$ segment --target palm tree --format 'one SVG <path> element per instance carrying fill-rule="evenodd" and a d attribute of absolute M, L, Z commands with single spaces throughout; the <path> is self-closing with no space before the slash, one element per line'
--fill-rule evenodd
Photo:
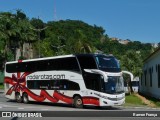
<path fill-rule="evenodd" d="M 4 53 L 5 57 L 5 61 L 7 61 L 7 54 L 9 53 L 11 44 L 11 38 L 16 36 L 17 30 L 18 32 L 15 21 L 14 20 L 14 15 L 8 12 L 3 12 L 5 13 L 1 13 L 0 16 L 1 16 L 0 23 L 0 29 L 1 39 L 4 40 L 5 44 Z"/>
<path fill-rule="evenodd" d="M 14 40 L 19 43 L 17 43 L 21 51 L 21 56 L 23 59 L 24 52 L 23 47 L 24 43 L 29 43 L 29 45 L 36 40 L 36 36 L 35 32 L 31 29 L 32 25 L 31 25 L 29 20 L 27 19 L 25 14 L 20 10 L 17 10 L 17 12 L 15 16 L 16 16 L 17 27 L 19 31 L 17 33 L 17 38 L 15 38 L 19 40 L 18 41 Z"/>
<path fill-rule="evenodd" d="M 74 41 L 75 42 L 74 47 L 75 52 L 78 53 L 91 53 L 92 51 L 92 45 L 91 44 L 84 33 L 80 30 L 76 30 L 78 31 L 75 31 L 75 36 L 76 42 Z"/>

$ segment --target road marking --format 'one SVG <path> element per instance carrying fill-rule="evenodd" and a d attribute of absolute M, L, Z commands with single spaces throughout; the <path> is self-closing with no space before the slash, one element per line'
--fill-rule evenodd
<path fill-rule="evenodd" d="M 50 110 L 48 109 L 40 109 L 43 110 Z"/>
<path fill-rule="evenodd" d="M 0 110 L 2 108 L 4 108 L 0 106 Z"/>
<path fill-rule="evenodd" d="M 17 108 L 20 109 L 25 109 L 23 108 Z"/>

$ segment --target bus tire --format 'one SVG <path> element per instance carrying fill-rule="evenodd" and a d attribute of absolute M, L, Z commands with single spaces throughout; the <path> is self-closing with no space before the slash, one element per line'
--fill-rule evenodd
<path fill-rule="evenodd" d="M 22 102 L 22 98 L 19 92 L 18 92 L 15 94 L 16 100 L 19 104 L 20 103 Z"/>
<path fill-rule="evenodd" d="M 74 106 L 74 107 L 79 108 L 83 108 L 83 102 L 80 96 L 75 96 L 74 99 L 74 104 L 73 102 Z"/>
<path fill-rule="evenodd" d="M 23 101 L 25 104 L 29 103 L 28 97 L 27 93 L 24 93 L 22 97 Z"/>

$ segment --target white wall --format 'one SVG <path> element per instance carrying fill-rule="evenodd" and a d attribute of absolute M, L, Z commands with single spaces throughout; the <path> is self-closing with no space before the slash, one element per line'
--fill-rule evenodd
<path fill-rule="evenodd" d="M 154 54 L 146 61 L 145 62 L 143 68 L 143 70 L 142 81 L 140 79 L 140 92 L 141 92 L 148 95 L 158 98 L 160 98 L 160 88 L 158 88 L 158 71 L 156 71 L 156 65 L 160 64 L 160 50 L 158 51 Z M 152 81 L 152 88 L 150 85 L 150 77 L 149 68 L 152 68 L 153 66 Z M 144 70 L 147 70 L 146 85 L 145 87 L 145 77 Z M 141 82 L 142 82 L 142 86 L 141 87 Z"/>

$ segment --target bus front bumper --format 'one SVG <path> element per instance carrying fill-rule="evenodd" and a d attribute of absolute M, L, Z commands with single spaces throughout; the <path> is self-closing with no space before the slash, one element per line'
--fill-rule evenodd
<path fill-rule="evenodd" d="M 122 95 L 115 95 L 117 96 L 113 95 L 107 95 L 107 97 L 103 97 L 103 99 L 101 96 L 100 101 L 100 106 L 110 106 L 123 105 L 125 102 L 125 94 L 120 94 Z"/>

